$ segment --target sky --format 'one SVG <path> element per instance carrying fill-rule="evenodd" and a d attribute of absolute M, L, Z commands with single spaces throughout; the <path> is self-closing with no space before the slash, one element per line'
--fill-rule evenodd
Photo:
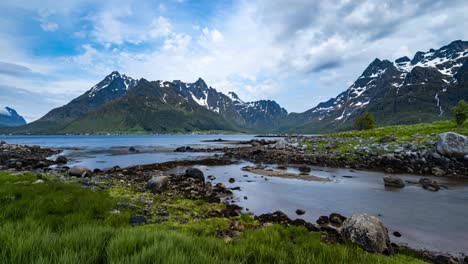
<path fill-rule="evenodd" d="M 65 104 L 86 91 L 114 70 L 137 79 L 196 81 L 200 76 L 211 86 L 222 92 L 234 91 L 245 101 L 264 99 L 275 100 L 290 112 L 303 112 L 347 89 L 359 76 L 374 58 L 394 60 L 403 56 L 413 57 L 415 52 L 438 48 L 458 39 L 468 40 L 468 16 L 468 0 L 334 0 L 326 1 L 304 0 L 223 0 L 219 1 L 163 0 L 115 0 L 111 1 L 71 0 L 1 0 L 0 8 L 0 105 L 14 108 L 29 121 L 36 120 L 52 109 Z"/>

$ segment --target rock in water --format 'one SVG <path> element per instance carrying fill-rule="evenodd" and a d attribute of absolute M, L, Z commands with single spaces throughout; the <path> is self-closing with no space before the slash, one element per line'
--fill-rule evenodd
<path fill-rule="evenodd" d="M 57 163 L 61 164 L 65 164 L 69 161 L 68 160 L 65 156 L 60 155 L 62 156 L 58 156 L 55 161 Z"/>
<path fill-rule="evenodd" d="M 152 192 L 153 193 L 159 193 L 163 192 L 168 189 L 167 188 L 169 183 L 169 178 L 166 176 L 159 176 L 155 177 L 152 177 L 148 182 L 146 188 Z"/>
<path fill-rule="evenodd" d="M 390 244 L 390 240 L 388 235 L 388 231 L 386 227 L 378 218 L 365 214 L 355 214 L 350 218 L 344 221 L 342 230 L 341 231 L 344 239 L 358 245 L 368 252 L 384 254 L 392 254 L 393 250 Z"/>
<path fill-rule="evenodd" d="M 463 135 L 458 134 L 453 132 L 446 132 L 439 135 L 436 148 L 439 153 L 447 157 L 453 157 L 463 159 L 468 153 L 468 137 Z"/>
<path fill-rule="evenodd" d="M 401 188 L 405 187 L 405 185 L 404 181 L 400 178 L 393 176 L 385 176 L 383 179 L 385 186 Z"/>
<path fill-rule="evenodd" d="M 68 172 L 68 173 L 70 176 L 81 177 L 86 177 L 91 175 L 91 170 L 88 168 L 84 166 L 75 166 L 71 168 L 70 168 Z"/>
<path fill-rule="evenodd" d="M 185 175 L 187 177 L 193 178 L 199 180 L 203 182 L 205 182 L 205 180 L 203 172 L 199 169 L 195 168 L 190 168 L 186 170 Z"/>

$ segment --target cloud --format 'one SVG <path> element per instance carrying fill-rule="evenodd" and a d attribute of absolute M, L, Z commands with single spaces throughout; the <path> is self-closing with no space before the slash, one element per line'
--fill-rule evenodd
<path fill-rule="evenodd" d="M 39 14 L 39 18 L 40 26 L 44 31 L 51 32 L 58 30 L 59 26 L 58 24 L 53 22 L 49 21 L 49 18 L 54 12 L 47 10 L 42 9 L 38 12 Z"/>
<path fill-rule="evenodd" d="M 0 61 L 0 74 L 18 76 L 24 76 L 29 74 L 32 73 L 32 70 L 27 67 L 21 65 L 10 63 Z"/>

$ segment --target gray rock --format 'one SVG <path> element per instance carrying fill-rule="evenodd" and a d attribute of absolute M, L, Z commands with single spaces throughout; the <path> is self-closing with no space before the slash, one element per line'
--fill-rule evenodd
<path fill-rule="evenodd" d="M 464 158 L 464 156 L 468 154 L 468 137 L 463 135 L 458 134 L 453 132 L 446 132 L 439 135 L 436 148 L 439 153 L 447 157 Z"/>
<path fill-rule="evenodd" d="M 365 214 L 355 214 L 350 218 L 345 220 L 341 231 L 343 238 L 348 241 L 357 244 L 365 250 L 369 252 L 376 253 L 392 254 L 393 250 L 390 244 L 390 240 L 388 234 L 388 230 L 384 224 L 376 217 Z"/>
<path fill-rule="evenodd" d="M 186 170 L 185 175 L 187 177 L 199 180 L 203 182 L 205 182 L 205 178 L 203 173 L 200 169 L 194 168 L 190 168 Z"/>
<path fill-rule="evenodd" d="M 169 183 L 169 178 L 166 176 L 158 176 L 156 177 L 152 177 L 148 182 L 146 188 L 152 192 L 153 193 L 160 193 L 165 191 L 166 190 L 167 190 Z"/>
<path fill-rule="evenodd" d="M 86 177 L 91 175 L 91 170 L 88 168 L 84 166 L 75 166 L 71 168 L 70 168 L 68 172 L 68 173 L 70 176 L 81 177 Z"/>
<path fill-rule="evenodd" d="M 446 174 L 446 172 L 440 168 L 438 167 L 433 167 L 431 170 L 432 174 L 436 176 L 442 176 Z"/>
<path fill-rule="evenodd" d="M 278 149 L 285 149 L 288 145 L 287 141 L 283 139 L 279 139 L 277 142 L 271 145 L 271 148 Z"/>
<path fill-rule="evenodd" d="M 32 183 L 33 185 L 40 184 L 44 183 L 44 181 L 45 180 L 39 179 Z"/>
<path fill-rule="evenodd" d="M 393 176 L 384 176 L 383 180 L 385 185 L 385 186 L 394 187 L 400 188 L 405 187 L 405 183 L 404 182 L 401 178 Z"/>

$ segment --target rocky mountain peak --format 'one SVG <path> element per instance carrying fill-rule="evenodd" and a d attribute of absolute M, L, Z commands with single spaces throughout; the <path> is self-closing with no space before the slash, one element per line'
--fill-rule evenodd
<path fill-rule="evenodd" d="M 23 125 L 27 124 L 23 117 L 18 114 L 13 108 L 7 107 L 0 107 L 0 127 L 10 127 Z"/>

